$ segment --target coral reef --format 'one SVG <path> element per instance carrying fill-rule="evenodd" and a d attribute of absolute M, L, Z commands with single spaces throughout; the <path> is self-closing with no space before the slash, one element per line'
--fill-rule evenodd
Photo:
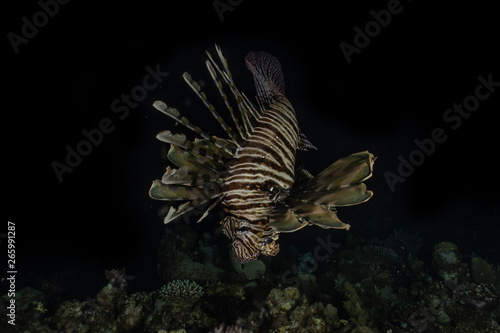
<path fill-rule="evenodd" d="M 350 316 L 350 320 L 355 324 L 359 326 L 364 326 L 368 323 L 369 317 L 368 313 L 363 309 L 362 302 L 354 287 L 349 282 L 345 282 L 345 288 L 347 299 L 344 303 L 344 306 Z"/>
<path fill-rule="evenodd" d="M 47 311 L 45 307 L 45 295 L 39 290 L 29 287 L 25 287 L 15 293 L 15 303 L 14 322 L 17 327 L 22 327 L 25 331 L 38 332 L 52 332 L 45 321 Z M 7 319 L 13 319 L 6 315 L 8 311 L 3 312 L 0 321 L 0 331 L 7 332 L 11 329 L 11 325 L 7 323 Z M 11 304 L 9 294 L 5 294 L 0 300 L 1 309 L 6 309 Z"/>
<path fill-rule="evenodd" d="M 106 280 L 110 281 L 108 283 L 114 287 L 121 289 L 125 288 L 130 280 L 132 280 L 136 277 L 129 275 L 128 276 L 125 272 L 125 268 L 121 268 L 123 269 L 120 271 L 116 269 L 109 270 L 105 270 L 105 274 Z"/>
<path fill-rule="evenodd" d="M 483 259 L 478 257 L 471 258 L 471 277 L 473 282 L 477 284 L 495 285 L 498 279 L 494 270 L 492 266 Z"/>
<path fill-rule="evenodd" d="M 257 278 L 263 275 L 266 271 L 266 267 L 263 261 L 259 260 L 256 260 L 245 263 L 242 263 L 232 260 L 233 266 L 238 273 L 241 273 L 245 275 L 245 276 L 248 280 L 252 280 Z"/>
<path fill-rule="evenodd" d="M 160 293 L 160 297 L 164 299 L 176 309 L 186 310 L 193 306 L 203 296 L 204 292 L 202 287 L 196 283 L 188 280 L 176 280 L 170 282 L 166 285 L 161 288 Z"/>
<path fill-rule="evenodd" d="M 456 245 L 450 242 L 443 242 L 438 244 L 434 247 L 434 251 L 432 255 L 432 263 L 438 274 L 445 279 L 450 279 L 457 276 L 460 272 L 461 268 L 461 256 Z"/>
<path fill-rule="evenodd" d="M 474 254 L 461 253 L 457 244 L 449 242 L 428 245 L 423 255 L 419 252 L 422 245 L 420 236 L 399 230 L 392 233 L 384 239 L 348 236 L 344 245 L 325 256 L 323 250 L 310 252 L 310 245 L 301 251 L 300 244 L 284 248 L 280 256 L 266 261 L 256 260 L 253 265 L 235 266 L 226 249 L 220 250 L 210 235 L 194 233 L 189 226 L 175 227 L 176 232 L 166 232 L 159 251 L 159 274 L 163 279 L 155 290 L 131 292 L 127 289 L 141 290 L 124 270 L 106 270 L 104 276 L 107 282 L 91 296 L 84 299 L 62 299 L 53 310 L 48 309 L 47 294 L 29 287 L 16 291 L 16 329 L 22 332 L 53 332 L 194 333 L 210 332 L 269 333 L 359 333 L 382 332 L 418 333 L 431 332 L 457 333 L 474 332 L 500 332 L 500 269 L 490 258 L 484 259 Z M 6 318 L 0 318 L 0 331 L 10 331 Z M 10 299 L 5 295 L 0 300 L 0 306 L 6 306 Z"/>
<path fill-rule="evenodd" d="M 219 281 L 219 275 L 225 272 L 208 259 L 215 259 L 214 253 L 215 249 L 211 243 L 210 237 L 204 236 L 200 238 L 187 226 L 180 224 L 176 224 L 174 230 L 166 233 L 163 238 L 158 252 L 159 270 L 164 281 L 177 280 L 191 280 L 200 283 L 207 283 Z"/>
<path fill-rule="evenodd" d="M 226 326 L 223 324 L 217 328 L 214 329 L 213 333 L 254 333 L 250 330 L 247 330 L 243 328 L 239 327 L 235 325 L 230 326 Z"/>
<path fill-rule="evenodd" d="M 250 328 L 256 333 L 260 332 L 281 333 L 281 332 L 300 333 L 312 332 L 313 333 L 330 332 L 343 325 L 338 317 L 337 309 L 333 305 L 329 304 L 325 305 L 320 302 L 309 304 L 308 299 L 296 288 L 292 287 L 288 287 L 283 289 L 275 288 L 270 290 L 264 302 L 258 306 L 260 311 L 248 314 L 246 318 L 242 318 L 239 322 Z"/>

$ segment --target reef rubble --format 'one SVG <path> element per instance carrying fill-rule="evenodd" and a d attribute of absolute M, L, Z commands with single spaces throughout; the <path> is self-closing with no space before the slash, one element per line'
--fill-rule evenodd
<path fill-rule="evenodd" d="M 290 244 L 276 259 L 259 261 L 255 264 L 244 266 L 234 263 L 226 249 L 221 249 L 210 235 L 198 235 L 184 225 L 165 234 L 159 250 L 159 275 L 165 283 L 157 290 L 128 292 L 130 285 L 137 282 L 123 270 L 108 270 L 104 274 L 108 282 L 85 299 L 62 299 L 51 312 L 46 310 L 47 298 L 43 291 L 28 286 L 16 292 L 16 329 L 20 332 L 60 332 L 83 333 L 106 332 L 156 332 L 307 333 L 348 333 L 391 332 L 412 333 L 435 332 L 500 332 L 500 271 L 499 266 L 473 254 L 461 253 L 459 245 L 449 242 L 438 243 L 425 255 L 420 254 L 421 238 L 397 230 L 385 239 L 351 237 L 327 258 L 317 259 L 313 254 Z M 9 325 L 3 317 L 0 321 L 0 331 L 8 332 Z M 6 306 L 9 298 L 5 294 L 0 300 L 0 306 Z"/>

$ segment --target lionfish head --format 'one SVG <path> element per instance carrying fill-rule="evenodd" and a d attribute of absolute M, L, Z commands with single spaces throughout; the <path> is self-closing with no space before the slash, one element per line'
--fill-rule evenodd
<path fill-rule="evenodd" d="M 231 246 L 234 260 L 243 263 L 256 260 L 260 253 L 270 256 L 276 255 L 279 251 L 279 246 L 277 242 L 278 236 L 276 232 L 270 227 L 266 220 L 262 223 L 250 222 L 246 219 L 240 217 L 228 216 L 223 221 L 223 231 L 225 235 L 231 239 Z"/>

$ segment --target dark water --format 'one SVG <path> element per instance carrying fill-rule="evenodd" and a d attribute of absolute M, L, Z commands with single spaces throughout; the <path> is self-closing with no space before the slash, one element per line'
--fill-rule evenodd
<path fill-rule="evenodd" d="M 2 267 L 2 306 L 8 304 L 14 279 L 16 295 L 28 295 L 16 304 L 17 330 L 96 332 L 107 324 L 90 324 L 92 315 L 117 319 L 112 332 L 172 331 L 209 332 L 223 323 L 263 332 L 350 332 L 364 326 L 379 332 L 437 332 L 494 331 L 498 328 L 500 275 L 497 117 L 500 89 L 499 53 L 496 44 L 498 28 L 493 8 L 458 4 L 448 6 L 406 1 L 328 5 L 320 3 L 209 1 L 203 4 L 184 3 L 98 4 L 68 3 L 44 7 L 34 2 L 9 9 L 5 35 L 4 174 L 4 234 L 10 220 L 15 226 L 15 268 Z M 255 88 L 243 60 L 248 51 L 265 50 L 280 59 L 285 77 L 287 98 L 294 104 L 301 129 L 319 150 L 298 153 L 297 160 L 315 175 L 342 156 L 367 149 L 377 156 L 373 177 L 366 182 L 374 197 L 363 205 L 338 209 L 339 218 L 352 226 L 349 232 L 311 228 L 280 236 L 281 253 L 275 258 L 261 258 L 265 272 L 253 278 L 237 272 L 230 261 L 227 238 L 219 230 L 220 211 L 216 210 L 202 223 L 196 224 L 196 216 L 163 226 L 164 205 L 147 197 L 151 181 L 160 177 L 166 166 L 166 145 L 156 140 L 154 135 L 164 129 L 188 133 L 151 107 L 158 98 L 177 108 L 189 119 L 211 133 L 222 136 L 219 127 L 181 79 L 184 71 L 200 82 L 217 109 L 224 110 L 204 65 L 205 50 L 214 51 L 214 42 L 221 46 L 238 87 L 253 99 Z M 179 279 L 195 280 L 205 291 L 192 305 L 162 295 L 159 290 L 170 281 Z M 103 302 L 102 288 L 108 284 L 104 270 L 123 269 L 135 279 L 112 285 L 117 294 Z M 195 277 L 193 263 L 214 265 L 220 271 L 214 280 Z M 126 309 L 135 310 L 131 304 L 143 306 L 135 325 L 117 320 Z M 335 306 L 338 315 L 329 317 L 317 304 Z M 64 316 L 63 306 L 80 309 L 75 317 Z M 286 287 L 298 288 L 299 298 L 283 294 Z M 3 315 L 1 331 L 15 331 Z M 8 252 L 8 237 L 1 237 L 2 250 Z M 441 242 L 453 242 L 444 250 L 434 249 Z M 276 310 L 286 301 L 293 305 L 287 310 Z M 189 314 L 199 314 L 199 321 L 188 320 Z M 78 149 L 81 157 L 66 157 Z M 189 262 L 192 268 L 173 269 Z M 85 323 L 69 329 L 71 321 Z M 349 308 L 357 302 L 359 312 Z M 466 325 L 462 318 L 475 318 Z M 167 300 L 163 307 L 154 302 Z"/>

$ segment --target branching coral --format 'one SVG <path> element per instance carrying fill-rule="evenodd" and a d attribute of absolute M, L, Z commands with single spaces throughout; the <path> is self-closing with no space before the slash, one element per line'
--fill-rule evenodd
<path fill-rule="evenodd" d="M 166 285 L 161 288 L 160 292 L 160 296 L 173 305 L 180 306 L 185 306 L 189 307 L 196 303 L 204 294 L 203 288 L 195 282 L 187 280 L 175 280 L 170 282 Z"/>
<path fill-rule="evenodd" d="M 224 323 L 217 328 L 214 329 L 213 333 L 253 333 L 253 331 L 251 330 L 247 330 L 241 327 L 234 325 L 225 327 Z"/>
<path fill-rule="evenodd" d="M 358 326 L 366 326 L 369 320 L 369 316 L 367 312 L 363 309 L 361 300 L 355 288 L 351 283 L 345 281 L 344 285 L 347 299 L 344 303 L 344 307 L 350 316 L 350 320 Z"/>

